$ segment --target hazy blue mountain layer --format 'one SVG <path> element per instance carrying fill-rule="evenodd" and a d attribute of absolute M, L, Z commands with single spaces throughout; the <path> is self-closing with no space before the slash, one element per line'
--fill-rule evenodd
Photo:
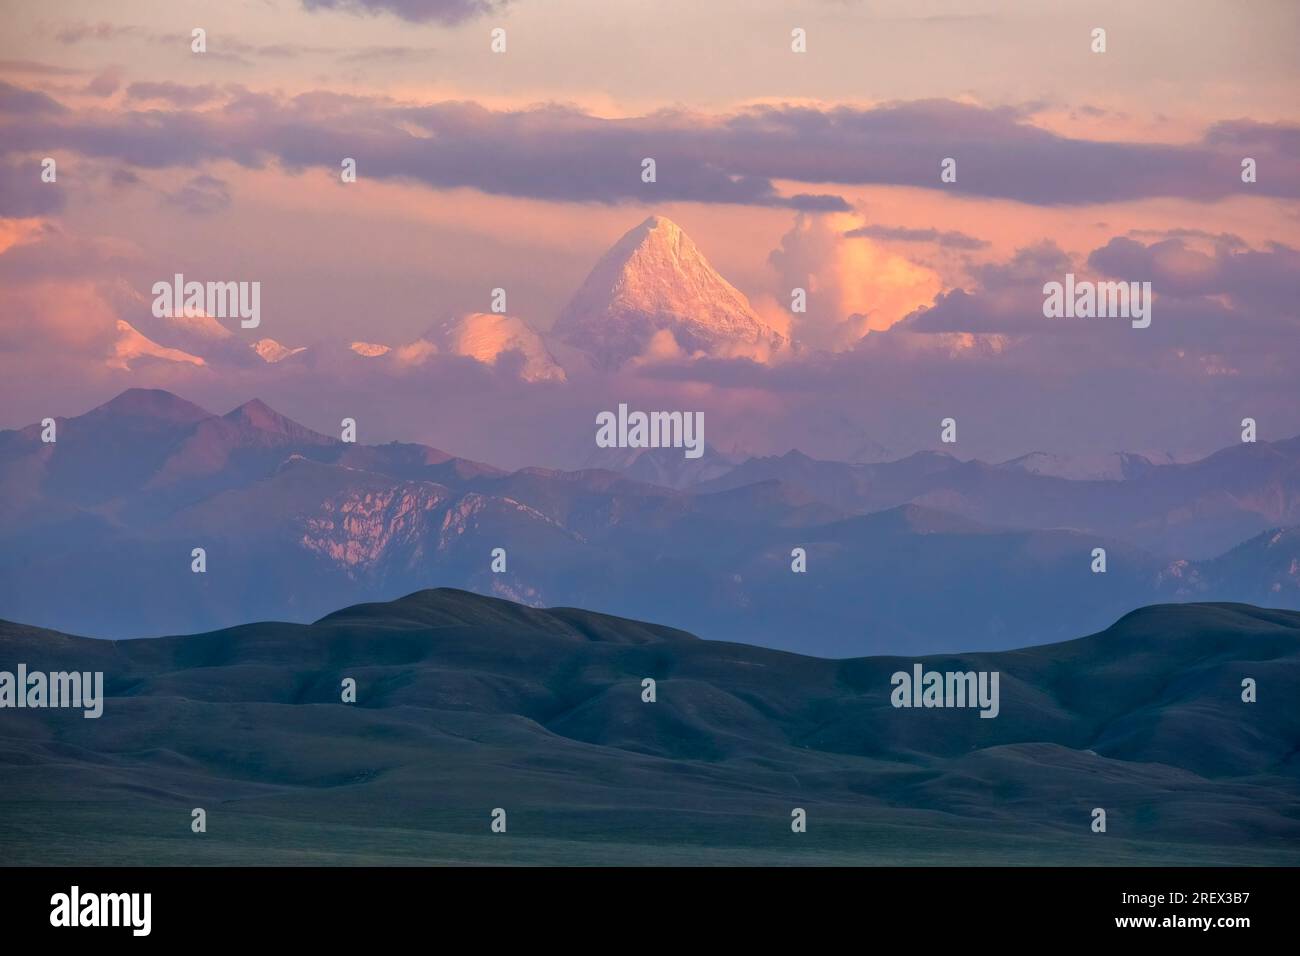
<path fill-rule="evenodd" d="M 0 433 L 0 616 L 62 630 L 115 638 L 191 632 L 262 619 L 310 621 L 344 604 L 388 599 L 429 587 L 456 587 L 539 606 L 570 605 L 667 623 L 718 638 L 829 656 L 1009 648 L 1063 639 L 1101 629 L 1133 607 L 1169 601 L 1236 601 L 1300 610 L 1300 440 L 1237 446 L 1190 465 L 1145 465 L 1116 480 L 1074 480 L 931 453 L 873 465 L 817 461 L 795 453 L 737 463 L 713 456 L 695 478 L 667 469 L 661 476 L 675 488 L 640 480 L 680 449 L 657 449 L 626 461 L 627 471 L 528 468 L 509 473 L 420 444 L 356 445 L 313 432 L 255 400 L 219 417 L 164 391 L 132 390 L 81 416 L 59 420 L 57 443 L 42 443 L 38 426 Z M 1092 574 L 1092 550 L 1107 549 L 1107 573 Z M 790 570 L 795 547 L 807 552 L 807 574 Z M 191 572 L 191 552 L 206 549 L 207 572 Z M 506 571 L 492 571 L 492 552 L 507 551 Z"/>

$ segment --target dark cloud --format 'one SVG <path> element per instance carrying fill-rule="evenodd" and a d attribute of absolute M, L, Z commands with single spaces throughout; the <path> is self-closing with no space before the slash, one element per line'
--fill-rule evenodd
<path fill-rule="evenodd" d="M 727 119 L 718 130 L 701 134 L 725 143 L 736 172 L 809 182 L 909 185 L 1050 206 L 1107 202 L 1159 196 L 1212 200 L 1250 190 L 1290 197 L 1300 196 L 1300 169 L 1292 160 L 1300 127 L 1239 122 L 1214 126 L 1200 143 L 1181 145 L 1089 141 L 1064 137 L 1028 123 L 1016 109 L 992 109 L 942 100 L 890 104 L 872 109 L 763 107 Z M 1240 181 L 1240 150 L 1246 143 L 1271 170 L 1272 181 L 1246 185 Z M 957 159 L 958 182 L 943 185 L 938 178 L 942 158 Z"/>
<path fill-rule="evenodd" d="M 1078 264 L 1052 243 L 1046 242 L 1020 250 L 1008 261 L 975 268 L 973 288 L 946 290 L 894 328 L 904 333 L 941 334 L 996 334 L 1025 337 L 1042 343 L 1051 338 L 1072 350 L 1094 348 L 1099 343 L 1123 343 L 1122 350 L 1166 350 L 1184 360 L 1208 356 L 1221 364 L 1223 355 L 1233 356 L 1239 367 L 1296 360 L 1300 322 L 1294 304 L 1300 297 L 1300 251 L 1273 242 L 1258 250 L 1219 242 L 1210 253 L 1191 247 L 1180 239 L 1164 239 L 1148 245 L 1127 237 L 1115 237 Z M 1124 321 L 1047 319 L 1042 314 L 1044 282 L 1063 281 L 1068 272 L 1083 280 L 1150 281 L 1154 303 L 1151 328 L 1132 332 Z M 1082 352 L 1054 353 L 1043 361 L 1058 368 L 1084 361 Z M 1099 366 L 1113 364 L 1102 356 Z"/>
<path fill-rule="evenodd" d="M 1260 155 L 1276 157 L 1284 163 L 1300 149 L 1300 126 L 1283 123 L 1258 123 L 1247 118 L 1217 123 L 1210 127 L 1203 140 L 1207 145 L 1236 150 L 1248 149 L 1257 151 Z M 1285 173 L 1292 171 L 1284 165 L 1279 171 Z M 1294 168 L 1294 159 L 1290 159 L 1290 167 Z M 1244 152 L 1240 156 L 1250 155 Z"/>
<path fill-rule="evenodd" d="M 1006 314 L 983 296 L 959 288 L 938 294 L 931 305 L 918 310 L 904 319 L 903 326 L 910 331 L 930 333 L 955 332 L 996 332 L 1025 330 L 1023 310 L 1015 310 Z"/>
<path fill-rule="evenodd" d="M 1274 243 L 1262 250 L 1219 244 L 1209 253 L 1191 247 L 1180 238 L 1170 238 L 1147 245 L 1130 238 L 1118 237 L 1090 254 L 1088 266 L 1114 278 L 1132 281 L 1150 281 L 1156 293 L 1183 298 L 1226 296 L 1234 306 L 1274 314 L 1295 315 L 1300 296 L 1300 252 L 1287 246 Z"/>
<path fill-rule="evenodd" d="M 362 175 L 388 179 L 401 178 L 439 188 L 470 187 L 490 193 L 562 201 L 591 201 L 604 203 L 693 201 L 835 211 L 851 208 L 840 196 L 802 193 L 783 197 L 767 177 L 737 173 L 677 144 L 671 130 L 657 129 L 652 120 L 618 124 L 555 105 L 517 112 L 493 112 L 473 104 L 448 103 L 416 108 L 395 106 L 385 101 L 323 93 L 306 94 L 288 101 L 245 91 L 230 100 L 221 114 L 163 111 L 99 113 L 64 124 L 12 123 L 11 148 L 35 148 L 35 144 L 53 144 L 147 168 L 193 165 L 221 157 L 254 167 L 273 159 L 294 170 L 318 167 L 337 169 L 342 156 L 356 157 Z M 657 161 L 657 183 L 643 183 L 640 173 L 645 156 Z M 411 127 L 423 128 L 430 135 L 412 135 Z"/>
<path fill-rule="evenodd" d="M 44 93 L 17 86 L 0 81 L 0 120 L 5 119 L 45 114 L 59 114 L 69 112 L 61 104 Z"/>
<path fill-rule="evenodd" d="M 99 73 L 91 79 L 84 89 L 84 93 L 99 97 L 108 97 L 113 95 L 118 89 L 121 83 L 120 71 L 115 68 L 110 68 Z"/>
<path fill-rule="evenodd" d="M 904 319 L 899 328 L 908 332 L 927 333 L 1019 334 L 1062 331 L 1064 325 L 1046 326 L 1042 313 L 1043 296 L 1042 287 L 1047 280 L 1059 280 L 1074 268 L 1069 256 L 1053 242 L 1045 241 L 1018 250 L 1006 261 L 981 264 L 973 268 L 974 289 L 967 290 L 959 288 L 940 293 L 931 305 L 918 310 Z"/>
<path fill-rule="evenodd" d="M 1245 123 L 1218 124 L 1202 143 L 1180 146 L 1070 140 L 1030 125 L 1014 110 L 994 110 L 940 100 L 866 108 L 761 107 L 718 117 L 672 109 L 629 119 L 606 119 L 554 104 L 509 112 L 458 101 L 408 107 L 388 100 L 318 92 L 287 99 L 244 91 L 221 114 L 154 111 L 105 113 L 42 122 L 30 115 L 58 105 L 39 94 L 8 87 L 0 91 L 0 112 L 26 114 L 27 122 L 9 122 L 11 149 L 59 146 L 147 167 L 182 165 L 223 158 L 254 166 L 276 159 L 290 169 L 336 168 L 342 156 L 355 157 L 364 176 L 405 179 L 437 188 L 468 187 L 490 193 L 560 201 L 637 202 L 699 201 L 816 210 L 848 210 L 849 204 L 836 193 L 780 194 L 774 183 L 907 185 L 1047 205 L 1076 204 L 1166 196 L 1208 201 L 1237 193 L 1300 197 L 1300 168 L 1287 157 L 1299 134 L 1289 127 Z M 1269 173 L 1253 185 L 1240 183 L 1240 152 L 1247 146 Z M 958 158 L 958 183 L 943 185 L 938 178 L 941 158 Z M 657 162 L 657 183 L 641 182 L 641 162 L 648 156 Z M 30 99 L 6 111 L 5 97 Z"/>
<path fill-rule="evenodd" d="M 942 231 L 932 228 L 918 228 L 896 227 L 875 224 L 854 229 L 844 233 L 847 238 L 863 237 L 894 241 L 923 242 L 933 243 L 942 247 L 965 250 L 974 250 L 988 247 L 990 242 L 958 231 Z"/>
<path fill-rule="evenodd" d="M 41 178 L 41 165 L 38 159 L 0 162 L 0 218 L 26 218 L 53 214 L 62 210 L 65 200 L 65 192 L 58 183 L 44 183 Z"/>
<path fill-rule="evenodd" d="M 1208 230 L 1189 228 L 1149 229 L 1132 229 L 1126 234 L 1130 237 L 1159 238 L 1183 238 L 1202 239 L 1236 248 L 1241 248 L 1247 245 L 1243 238 L 1233 233 L 1217 233 Z"/>
<path fill-rule="evenodd" d="M 974 273 L 982 288 L 989 291 L 1001 291 L 1040 286 L 1044 280 L 1068 271 L 1072 268 L 1071 258 L 1052 240 L 1044 240 L 1029 246 L 1018 249 L 1007 262 L 986 263 L 977 267 Z"/>
<path fill-rule="evenodd" d="M 308 11 L 327 10 L 338 10 L 356 14 L 377 14 L 388 13 L 412 22 L 434 22 L 451 25 L 498 11 L 506 6 L 509 0 L 302 0 L 303 7 Z"/>
<path fill-rule="evenodd" d="M 139 250 L 132 243 L 109 237 L 89 237 L 70 233 L 57 222 L 43 223 L 33 238 L 13 245 L 0 254 L 0 278 L 11 284 L 57 279 L 72 282 L 89 279 L 110 282 L 136 269 L 141 261 Z"/>
<path fill-rule="evenodd" d="M 201 216 L 211 215 L 226 209 L 232 203 L 228 185 L 224 180 L 207 174 L 202 174 L 189 179 L 179 190 L 164 194 L 164 203 L 179 208 L 192 215 Z"/>

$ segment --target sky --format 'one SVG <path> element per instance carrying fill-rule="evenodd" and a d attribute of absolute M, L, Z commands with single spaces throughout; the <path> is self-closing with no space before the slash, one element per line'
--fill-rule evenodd
<path fill-rule="evenodd" d="M 283 0 L 3 2 L 0 70 L 0 428 L 81 412 L 131 386 L 164 387 L 220 413 L 254 396 L 324 432 L 355 416 L 363 441 L 416 440 L 499 464 L 577 466 L 591 450 L 594 414 L 624 401 L 652 408 L 704 410 L 709 443 L 745 455 L 799 449 L 819 457 L 893 456 L 938 446 L 940 419 L 958 418 L 957 456 L 999 460 L 1036 450 L 1084 456 L 1124 450 L 1193 458 L 1238 440 L 1242 417 L 1256 417 L 1263 440 L 1300 434 L 1300 161 L 1296 58 L 1300 5 L 1288 2 L 983 2 L 467 0 Z M 602 253 L 650 214 L 676 221 L 765 321 L 792 334 L 800 348 L 772 359 L 671 356 L 612 371 L 530 382 L 516 364 L 402 350 L 445 319 L 487 310 L 492 288 L 507 288 L 510 314 L 545 334 Z M 236 325 L 218 345 L 153 321 L 150 287 L 174 275 L 262 283 L 262 337 L 299 353 L 273 364 L 249 355 Z M 1121 321 L 1044 319 L 1043 283 L 1066 275 L 1153 283 L 1153 324 L 1138 331 Z M 396 350 L 372 361 L 347 348 L 354 341 Z M 790 314 L 793 287 L 809 290 L 808 313 Z M 652 189 L 638 177 L 643 156 L 659 164 Z M 357 182 L 340 182 L 340 158 L 357 159 Z M 940 181 L 942 158 L 957 158 L 957 182 Z M 43 158 L 56 159 L 57 182 L 41 182 Z M 206 30 L 207 52 L 191 51 L 193 28 Z M 1257 181 L 1242 182 L 1242 158 L 1256 160 Z M 794 28 L 806 30 L 807 52 L 790 50 Z M 1106 52 L 1092 52 L 1094 28 L 1106 30 Z M 505 30 L 506 52 L 492 52 L 492 30 Z"/>

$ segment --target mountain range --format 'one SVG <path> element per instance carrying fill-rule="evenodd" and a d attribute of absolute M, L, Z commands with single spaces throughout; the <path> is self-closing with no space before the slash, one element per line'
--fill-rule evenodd
<path fill-rule="evenodd" d="M 78 710 L 0 710 L 0 857 L 13 864 L 431 863 L 1176 864 L 1297 864 L 1300 844 L 1300 709 L 1300 614 L 1219 603 L 1141 608 L 1091 637 L 1005 652 L 828 660 L 697 637 L 675 629 L 568 608 L 542 609 L 441 588 L 334 612 L 309 625 L 266 622 L 182 637 L 104 642 L 0 621 L 0 671 L 103 671 L 105 694 L 102 717 L 87 721 Z M 996 719 L 966 708 L 891 707 L 892 674 L 925 670 L 998 672 L 1000 692 Z M 507 812 L 507 833 L 489 832 L 494 807 Z M 191 810 L 207 812 L 207 833 L 191 832 Z M 807 813 L 807 833 L 791 832 L 793 809 Z M 1256 681 L 1258 702 L 1242 701 L 1243 679 Z M 1106 833 L 1092 832 L 1095 807 L 1107 811 Z M 356 681 L 356 702 L 341 702 L 346 678 Z"/>
<path fill-rule="evenodd" d="M 492 367 L 503 366 L 524 382 L 565 383 L 570 369 L 613 370 L 637 360 L 688 357 L 767 359 L 791 345 L 787 338 L 760 318 L 746 297 L 719 273 L 680 226 L 663 216 L 652 216 L 630 230 L 603 255 L 548 331 L 534 320 L 500 311 L 454 314 L 434 323 L 413 341 L 398 344 L 369 341 L 292 348 L 266 336 L 252 341 L 231 328 L 233 321 L 202 314 L 121 319 L 113 366 L 127 371 L 139 359 L 234 367 L 282 362 L 334 351 L 357 360 L 388 363 L 401 370 L 422 364 L 434 355 L 462 356 Z"/>
<path fill-rule="evenodd" d="M 1097 630 L 1134 607 L 1161 601 L 1237 601 L 1300 608 L 1300 439 L 1237 445 L 1188 464 L 1148 464 L 1122 480 L 1073 480 L 928 452 L 877 465 L 819 461 L 797 453 L 741 461 L 713 450 L 684 470 L 679 450 L 659 449 L 609 459 L 619 470 L 501 469 L 420 444 L 350 444 L 295 423 L 256 399 L 218 416 L 165 391 L 132 389 L 83 415 L 57 420 L 57 442 L 44 443 L 39 424 L 0 433 L 0 616 L 112 638 L 211 629 L 255 619 L 313 620 L 341 603 L 390 599 L 419 588 L 452 586 L 536 605 L 564 604 L 659 621 L 719 638 L 832 656 L 1009 648 Z M 1091 572 L 1097 547 L 1106 548 L 1106 573 Z M 194 548 L 206 551 L 206 572 L 191 571 Z M 806 551 L 807 573 L 792 572 L 796 547 Z M 506 551 L 505 571 L 492 569 L 496 548 Z"/>

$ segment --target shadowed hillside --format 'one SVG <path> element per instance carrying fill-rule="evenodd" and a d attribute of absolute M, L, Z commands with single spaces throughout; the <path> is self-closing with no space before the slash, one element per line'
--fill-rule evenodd
<path fill-rule="evenodd" d="M 926 669 L 1000 672 L 1000 716 L 983 720 L 975 709 L 896 709 L 890 705 L 890 674 L 912 668 L 913 658 L 818 659 L 755 647 L 701 640 L 681 631 L 572 609 L 541 610 L 444 588 L 342 610 L 309 625 L 267 623 L 184 637 L 108 642 L 0 623 L 0 670 L 103 670 L 107 697 L 101 719 L 85 720 L 77 710 L 0 710 L 0 855 L 12 862 L 239 862 L 1184 863 L 1300 861 L 1300 708 L 1300 613 L 1215 604 L 1145 607 L 1090 638 L 1017 651 L 922 658 Z M 509 832 L 490 834 L 489 815 L 496 806 L 508 810 Z M 209 833 L 189 832 L 193 807 L 209 811 Z M 808 833 L 790 832 L 793 807 L 808 810 Z M 1088 830 L 1094 806 L 1109 813 L 1105 835 Z M 344 677 L 357 680 L 358 703 L 339 702 Z M 1258 681 L 1258 703 L 1240 700 L 1242 678 Z M 642 702 L 642 679 L 656 680 L 657 701 Z"/>

